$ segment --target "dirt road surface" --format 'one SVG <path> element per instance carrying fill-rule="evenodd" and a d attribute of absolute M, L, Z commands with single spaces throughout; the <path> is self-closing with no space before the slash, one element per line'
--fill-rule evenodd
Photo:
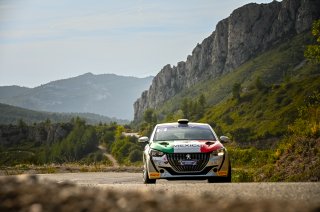
<path fill-rule="evenodd" d="M 320 211 L 320 183 L 239 183 L 209 184 L 204 181 L 174 181 L 158 180 L 156 185 L 146 185 L 142 184 L 142 177 L 140 173 L 117 172 L 96 172 L 94 173 L 64 173 L 35 175 L 5 176 L 0 177 L 0 211 L 29 211 L 33 212 L 52 211 L 116 211 L 132 212 L 139 211 L 161 212 L 198 211 L 204 212 L 221 211 L 241 211 L 245 212 L 256 211 L 276 212 L 293 211 L 297 212 L 306 211 L 311 212 Z"/>
<path fill-rule="evenodd" d="M 120 166 L 116 159 L 109 153 L 107 153 L 106 148 L 104 146 L 100 145 L 98 147 L 102 152 L 104 155 L 105 156 L 112 162 L 112 166 L 114 167 L 118 167 Z"/>
<path fill-rule="evenodd" d="M 302 202 L 305 204 L 320 204 L 320 183 L 231 183 L 209 184 L 205 181 L 176 181 L 158 180 L 156 185 L 144 185 L 142 182 L 142 173 L 112 172 L 108 172 L 102 173 L 96 172 L 94 173 L 72 173 L 50 174 L 42 174 L 38 175 L 40 179 L 47 179 L 56 181 L 60 183 L 65 182 L 71 182 L 79 185 L 91 187 L 107 188 L 124 191 L 146 191 L 152 193 L 159 191 L 162 191 L 173 194 L 182 194 L 192 196 L 205 194 L 209 194 L 219 198 L 223 198 L 227 197 L 231 199 L 254 200 L 280 200 L 298 202 Z"/>

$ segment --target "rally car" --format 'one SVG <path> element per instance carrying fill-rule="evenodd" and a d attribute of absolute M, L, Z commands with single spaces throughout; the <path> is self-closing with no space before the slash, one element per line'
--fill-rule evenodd
<path fill-rule="evenodd" d="M 185 119 L 181 119 L 174 123 L 166 123 L 156 125 L 149 140 L 148 136 L 139 138 L 139 142 L 147 142 L 143 154 L 143 161 L 144 165 L 143 172 L 143 180 L 145 184 L 155 184 L 157 179 L 175 180 L 177 179 L 190 180 L 206 179 L 209 183 L 216 182 L 231 182 L 231 165 L 227 150 L 222 143 L 228 142 L 229 138 L 225 136 L 218 138 L 216 134 L 209 124 L 197 123 L 192 123 Z"/>

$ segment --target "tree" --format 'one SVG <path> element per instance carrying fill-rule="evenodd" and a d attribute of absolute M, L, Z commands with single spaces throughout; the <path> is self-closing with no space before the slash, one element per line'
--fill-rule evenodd
<path fill-rule="evenodd" d="M 205 94 L 201 94 L 199 97 L 198 101 L 202 109 L 203 107 L 203 110 L 206 106 L 206 99 L 204 95 Z"/>
<path fill-rule="evenodd" d="M 320 136 L 320 92 L 318 91 L 314 91 L 313 94 L 307 96 L 304 100 L 305 104 L 299 108 L 298 107 L 299 116 L 294 122 L 294 123 L 288 126 L 289 132 L 290 132 L 295 135 L 299 136 L 310 137 L 319 138 Z"/>
<path fill-rule="evenodd" d="M 145 122 L 149 124 L 153 124 L 157 122 L 157 118 L 154 110 L 149 108 L 150 109 L 148 109 L 144 112 L 144 116 L 143 117 Z"/>
<path fill-rule="evenodd" d="M 204 95 L 205 94 L 201 94 L 198 99 L 199 106 L 198 111 L 198 118 L 201 118 L 203 115 L 205 111 L 206 105 L 206 99 Z"/>
<path fill-rule="evenodd" d="M 188 119 L 190 115 L 190 100 L 188 98 L 184 98 L 182 102 L 181 110 L 182 110 L 184 117 L 185 118 L 187 118 Z"/>
<path fill-rule="evenodd" d="M 27 127 L 27 123 L 22 119 L 19 119 L 18 122 L 18 127 L 21 129 L 23 129 Z"/>
<path fill-rule="evenodd" d="M 128 158 L 130 162 L 133 162 L 142 161 L 142 155 L 141 150 L 135 149 L 134 150 L 130 152 Z"/>
<path fill-rule="evenodd" d="M 146 135 L 150 135 L 153 129 L 157 122 L 157 116 L 154 110 L 149 108 L 150 109 L 145 110 L 143 117 L 144 121 L 144 123 L 140 126 L 141 128 L 141 133 L 145 134 Z"/>
<path fill-rule="evenodd" d="M 184 118 L 184 115 L 182 110 L 179 110 L 175 112 L 172 117 L 173 121 L 177 121 L 179 119 Z"/>
<path fill-rule="evenodd" d="M 320 62 L 320 19 L 314 21 L 312 27 L 312 31 L 311 29 L 312 34 L 315 38 L 316 39 L 316 43 L 313 45 L 308 45 L 304 53 L 304 56 L 309 60 L 315 63 L 319 64 Z"/>
<path fill-rule="evenodd" d="M 204 114 L 207 103 L 206 99 L 203 93 L 198 98 L 193 101 L 188 98 L 185 98 L 183 99 L 180 107 L 183 114 L 181 118 L 186 118 L 192 120 L 196 120 L 200 119 L 203 115 Z M 178 109 L 177 113 L 179 111 Z M 181 115 L 180 113 L 179 116 Z"/>
<path fill-rule="evenodd" d="M 60 142 L 54 143 L 50 149 L 51 149 L 50 157 L 52 161 L 59 162 L 59 163 L 72 161 L 79 160 L 84 157 L 90 153 L 95 151 L 99 143 L 96 131 L 94 127 L 84 125 L 82 121 L 78 120 L 75 125 L 71 132 L 69 133 L 67 137 Z"/>

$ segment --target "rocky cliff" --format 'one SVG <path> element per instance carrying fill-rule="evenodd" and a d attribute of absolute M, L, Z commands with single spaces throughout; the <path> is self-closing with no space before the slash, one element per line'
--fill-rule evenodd
<path fill-rule="evenodd" d="M 148 108 L 156 108 L 182 90 L 202 81 L 209 78 L 214 79 L 223 74 L 230 72 L 258 54 L 263 52 L 274 45 L 296 34 L 298 34 L 310 29 L 312 21 L 320 17 L 320 1 L 316 0 L 285 0 L 281 2 L 274 1 L 268 4 L 258 4 L 252 3 L 244 6 L 233 11 L 231 15 L 218 23 L 214 32 L 200 44 L 196 46 L 185 62 L 179 62 L 176 66 L 166 65 L 157 75 L 153 80 L 149 90 L 142 93 L 141 97 L 134 103 L 134 117 L 135 121 L 141 120 L 144 111 Z"/>

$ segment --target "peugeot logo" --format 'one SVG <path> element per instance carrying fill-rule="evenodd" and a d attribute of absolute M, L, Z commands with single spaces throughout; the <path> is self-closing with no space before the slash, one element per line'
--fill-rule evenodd
<path fill-rule="evenodd" d="M 187 160 L 191 160 L 191 155 L 190 154 L 186 154 L 186 158 Z"/>

